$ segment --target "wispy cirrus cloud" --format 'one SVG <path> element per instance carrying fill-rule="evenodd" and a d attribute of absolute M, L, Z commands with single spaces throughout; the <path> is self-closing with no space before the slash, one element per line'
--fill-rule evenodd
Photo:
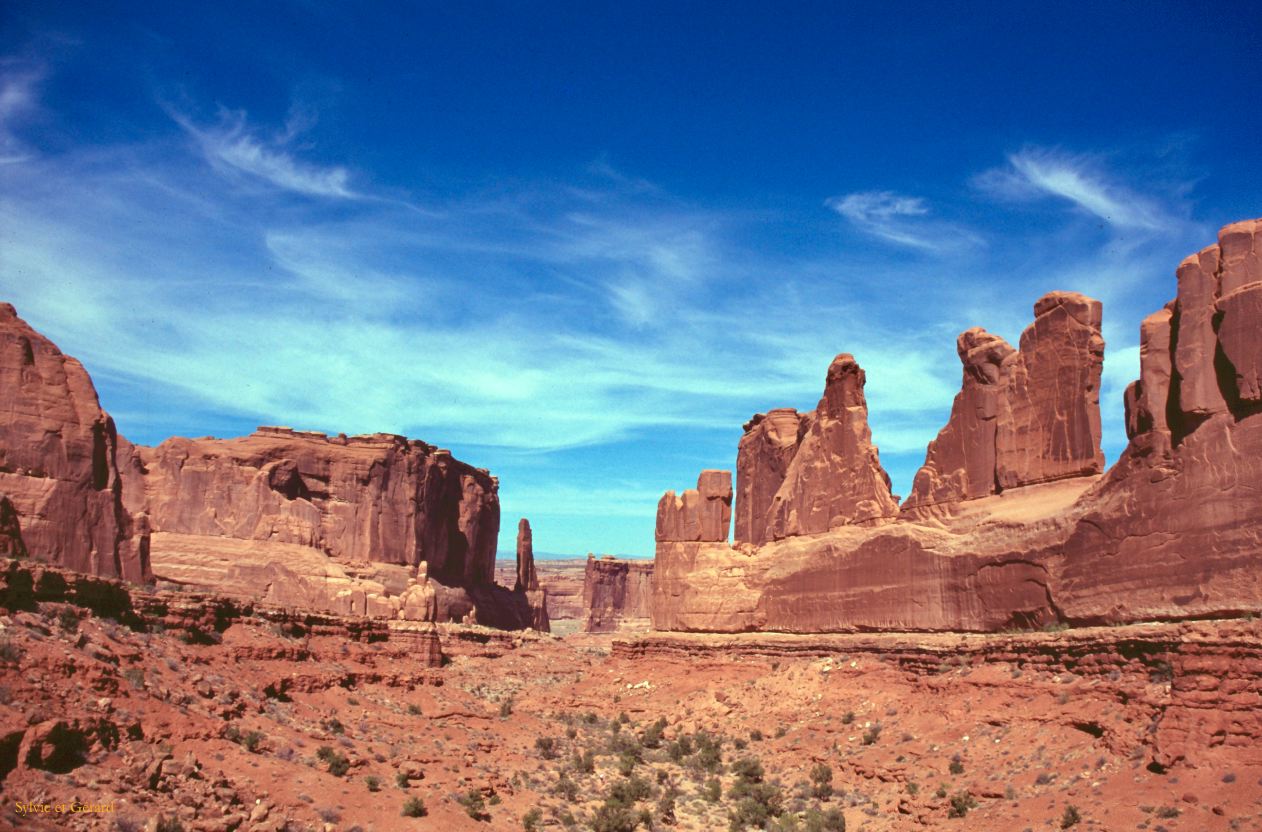
<path fill-rule="evenodd" d="M 249 126 L 245 113 L 241 111 L 222 111 L 218 123 L 208 126 L 199 125 L 188 116 L 168 108 L 171 118 L 194 139 L 211 165 L 220 171 L 232 174 L 243 174 L 268 183 L 280 189 L 308 196 L 344 199 L 352 199 L 360 196 L 350 187 L 350 172 L 341 165 L 319 165 L 301 160 L 292 148 L 297 137 L 314 123 L 313 115 L 301 111 L 291 115 L 283 130 L 270 138 L 263 137 Z"/>
<path fill-rule="evenodd" d="M 824 204 L 846 219 L 859 231 L 890 243 L 930 252 L 942 252 L 980 244 L 980 238 L 965 229 L 937 220 L 927 219 L 931 212 L 928 202 L 920 197 L 903 195 L 890 191 L 863 191 L 830 198 Z"/>
<path fill-rule="evenodd" d="M 38 110 L 38 86 L 45 76 L 42 68 L 14 59 L 0 59 L 0 165 L 21 163 L 30 159 L 34 153 L 17 135 L 18 126 Z"/>
<path fill-rule="evenodd" d="M 1100 159 L 1087 155 L 1074 155 L 1045 148 L 1028 148 L 1008 156 L 1006 165 L 985 171 L 974 179 L 974 185 L 985 193 L 1004 201 L 1027 202 L 1050 198 L 1060 199 L 1118 229 L 1145 231 L 1158 231 L 1172 227 L 1177 221 L 1163 205 L 1123 184 L 1105 169 Z"/>

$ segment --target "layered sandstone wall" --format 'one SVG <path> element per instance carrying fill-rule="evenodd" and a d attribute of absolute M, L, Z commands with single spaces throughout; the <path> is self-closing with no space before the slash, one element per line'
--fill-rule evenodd
<path fill-rule="evenodd" d="M 60 350 L 21 319 L 11 305 L 0 302 L 0 388 L 6 404 L 0 411 L 0 495 L 9 498 L 15 510 L 26 550 L 36 558 L 95 575 L 118 576 L 137 582 L 150 579 L 147 528 L 143 517 L 134 517 L 124 506 L 117 458 L 121 444 L 112 418 L 101 409 L 93 383 L 80 363 Z"/>
<path fill-rule="evenodd" d="M 819 416 L 778 410 L 748 424 L 738 460 L 736 547 L 714 537 L 663 536 L 659 521 L 653 611 L 656 629 L 705 631 L 989 630 L 1036 627 L 1053 622 L 1084 624 L 1229 616 L 1262 611 L 1262 571 L 1256 567 L 1262 529 L 1262 220 L 1224 227 L 1216 243 L 1179 266 L 1177 298 L 1141 324 L 1141 377 L 1124 396 L 1130 445 L 1107 475 L 1102 472 L 1098 395 L 1103 353 L 1100 303 L 1074 293 L 1054 293 L 1039 300 L 1018 351 L 981 329 L 968 330 L 956 343 L 965 372 L 948 424 L 931 446 L 899 520 L 891 522 L 878 498 L 869 519 L 828 509 L 874 491 L 875 454 L 856 441 L 835 470 L 858 471 L 832 483 L 825 477 L 796 492 L 808 507 L 798 518 L 830 514 L 843 521 L 777 526 L 777 509 Z M 758 513 L 773 488 L 768 530 L 759 533 Z M 866 420 L 851 435 L 865 436 Z"/>
<path fill-rule="evenodd" d="M 1034 322 L 1022 333 L 1019 352 L 1002 339 L 979 328 L 968 329 L 957 338 L 957 351 L 963 366 L 961 389 L 954 402 L 948 422 L 930 446 L 902 510 L 907 511 L 987 496 L 1007 489 L 1076 476 L 1100 474 L 1104 469 L 1098 396 L 1103 363 L 1102 304 L 1079 294 L 1058 292 L 1046 295 L 1034 305 Z"/>
<path fill-rule="evenodd" d="M 333 436 L 278 427 L 263 427 L 250 436 L 230 439 L 169 439 L 156 447 L 130 446 L 122 470 L 130 509 L 147 512 L 154 531 L 209 538 L 208 545 L 216 538 L 295 544 L 314 548 L 343 563 L 384 563 L 414 567 L 425 561 L 433 578 L 454 585 L 478 585 L 492 582 L 499 522 L 498 483 L 489 473 L 454 459 L 448 451 L 397 435 Z"/>
<path fill-rule="evenodd" d="M 600 558 L 589 555 L 587 560 L 582 594 L 586 617 L 584 628 L 587 632 L 611 632 L 622 630 L 647 629 L 650 622 L 654 565 L 652 561 L 638 561 L 615 558 L 607 555 Z"/>

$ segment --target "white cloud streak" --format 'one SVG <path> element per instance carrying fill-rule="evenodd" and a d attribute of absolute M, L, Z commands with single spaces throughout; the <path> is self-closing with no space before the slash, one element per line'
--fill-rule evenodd
<path fill-rule="evenodd" d="M 902 195 L 889 191 L 863 191 L 830 198 L 824 204 L 839 214 L 861 232 L 887 242 L 928 252 L 941 253 L 980 245 L 982 240 L 973 233 L 953 224 L 925 219 L 931 212 L 927 202 L 920 197 Z"/>
<path fill-rule="evenodd" d="M 358 196 L 350 187 L 350 172 L 342 166 L 321 166 L 299 160 L 289 148 L 299 134 L 311 126 L 310 116 L 291 117 L 285 130 L 269 141 L 259 137 L 249 129 L 244 112 L 222 112 L 219 124 L 208 127 L 199 126 L 186 116 L 174 111 L 169 111 L 173 119 L 197 142 L 208 161 L 220 171 L 242 173 L 269 183 L 277 188 L 308 196 L 344 199 L 352 199 Z"/>
<path fill-rule="evenodd" d="M 1105 172 L 1097 159 L 1083 155 L 1076 156 L 1046 149 L 1030 148 L 1008 156 L 1007 165 L 984 172 L 975 179 L 976 186 L 992 196 L 1009 201 L 1032 201 L 1050 197 L 1067 201 L 1083 211 L 1116 228 L 1143 231 L 1160 231 L 1173 225 L 1176 221 L 1153 200 L 1137 193 L 1116 181 Z"/>
<path fill-rule="evenodd" d="M 19 126 L 38 110 L 39 103 L 37 89 L 45 74 L 41 69 L 12 60 L 0 60 L 0 165 L 16 164 L 27 161 L 33 157 L 33 151 L 20 140 L 17 133 Z"/>

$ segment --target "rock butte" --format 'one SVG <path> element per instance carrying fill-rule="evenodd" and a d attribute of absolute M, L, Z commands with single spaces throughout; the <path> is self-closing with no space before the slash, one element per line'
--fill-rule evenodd
<path fill-rule="evenodd" d="M 658 510 L 652 618 L 659 630 L 710 631 L 996 630 L 1061 622 L 1076 625 L 1237 615 L 1262 610 L 1262 570 L 1257 569 L 1262 490 L 1262 219 L 1223 227 L 1217 244 L 1185 260 L 1177 270 L 1177 298 L 1141 324 L 1141 377 L 1127 389 L 1124 402 L 1129 446 L 1106 474 L 1100 447 L 1099 390 L 1104 347 L 1101 304 L 1078 293 L 1054 292 L 1039 299 L 1017 350 L 979 327 L 965 331 L 957 341 L 963 380 L 946 425 L 929 447 L 908 499 L 898 507 L 868 431 L 863 372 L 849 355 L 838 355 L 827 373 L 824 396 L 813 413 L 778 408 L 749 420 L 738 448 L 734 545 L 727 544 L 727 471 L 703 471 L 698 489 L 664 496 Z"/>
<path fill-rule="evenodd" d="M 92 382 L 84 368 L 19 318 L 11 305 L 0 303 L 0 387 L 14 405 L 0 413 L 0 522 L 7 551 L 20 544 L 35 558 L 86 573 L 138 581 L 159 580 L 281 606 L 377 618 L 433 621 L 464 620 L 505 628 L 547 627 L 546 602 L 538 585 L 510 590 L 494 584 L 495 549 L 500 520 L 497 480 L 487 472 L 454 459 L 448 451 L 397 435 L 333 436 L 281 427 L 261 427 L 253 435 L 232 439 L 172 438 L 153 448 L 127 443 L 100 407 Z M 527 538 L 524 569 L 534 571 Z"/>
<path fill-rule="evenodd" d="M 619 559 L 607 555 L 599 558 L 589 554 L 586 563 L 583 588 L 583 601 L 586 617 L 584 628 L 586 632 L 609 632 L 643 630 L 649 629 L 652 591 L 653 562 Z"/>

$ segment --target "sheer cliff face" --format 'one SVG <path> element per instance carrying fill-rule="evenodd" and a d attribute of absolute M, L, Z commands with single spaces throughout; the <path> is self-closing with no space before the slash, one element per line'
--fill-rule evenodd
<path fill-rule="evenodd" d="M 652 616 L 658 629 L 832 631 L 861 629 L 991 630 L 1060 621 L 1081 624 L 1222 616 L 1262 611 L 1262 571 L 1256 567 L 1262 532 L 1262 220 L 1224 227 L 1216 244 L 1185 260 L 1177 270 L 1177 298 L 1141 324 L 1141 377 L 1126 390 L 1125 406 L 1130 445 L 1106 475 L 1099 446 L 1098 392 L 1103 352 L 1100 303 L 1073 293 L 1054 293 L 1039 300 L 1018 351 L 981 329 L 969 329 L 957 342 L 964 377 L 948 423 L 930 447 L 910 497 L 897 522 L 830 524 L 824 532 L 798 519 L 802 534 L 782 536 L 777 507 L 787 493 L 823 409 L 802 417 L 783 411 L 751 421 L 739 450 L 736 524 L 739 550 L 708 537 L 658 537 Z M 856 489 L 871 495 L 873 465 L 853 477 L 817 478 L 796 492 L 808 507 L 855 503 Z M 759 534 L 757 519 L 772 490 L 769 531 Z"/>
<path fill-rule="evenodd" d="M 1022 334 L 1019 351 L 979 327 L 960 334 L 956 348 L 963 366 L 962 387 L 954 402 L 949 421 L 929 447 L 925 464 L 918 472 L 904 509 L 951 504 L 1041 482 L 1102 473 L 1105 461 L 1100 446 L 1099 386 L 1103 363 L 1102 305 L 1077 293 L 1056 293 L 1046 295 L 1034 305 L 1035 320 Z"/>
<path fill-rule="evenodd" d="M 584 627 L 587 632 L 612 632 L 622 629 L 646 629 L 651 615 L 653 562 L 639 562 L 616 559 L 608 556 L 598 559 L 589 555 L 584 576 L 583 601 L 587 616 Z"/>
<path fill-rule="evenodd" d="M 1262 571 L 1256 567 L 1262 528 L 1262 397 L 1258 382 L 1262 351 L 1262 220 L 1231 224 L 1220 231 L 1218 243 L 1184 260 L 1178 269 L 1178 296 L 1166 308 L 1146 318 L 1141 327 L 1141 376 L 1125 393 L 1130 444 L 1102 482 L 1083 502 L 1086 512 L 1064 544 L 1060 591 L 1065 615 L 1086 621 L 1200 616 L 1256 610 L 1262 597 Z"/>
<path fill-rule="evenodd" d="M 129 507 L 147 512 L 155 532 L 206 537 L 209 546 L 218 538 L 310 546 L 343 563 L 427 564 L 430 577 L 450 585 L 475 586 L 492 583 L 499 520 L 498 483 L 489 473 L 455 460 L 448 452 L 415 440 L 387 434 L 347 437 L 295 431 L 285 428 L 261 428 L 252 435 L 234 439 L 171 439 L 154 448 L 134 446 L 123 468 Z"/>
<path fill-rule="evenodd" d="M 815 410 L 801 415 L 791 409 L 776 409 L 752 418 L 738 447 L 735 542 L 758 545 L 770 540 L 824 532 L 846 525 L 883 522 L 897 516 L 898 504 L 891 492 L 889 478 L 880 464 L 876 447 L 872 444 L 864 392 L 865 373 L 849 353 L 836 356 L 827 373 L 824 394 Z"/>
<path fill-rule="evenodd" d="M 10 304 L 0 304 L 0 386 L 6 406 L 0 409 L 0 495 L 7 496 L 14 508 L 25 546 L 32 556 L 83 572 L 138 581 L 149 579 L 148 542 L 143 518 L 133 518 L 123 506 L 119 473 L 116 461 L 119 441 L 112 418 L 101 409 L 94 386 L 83 367 L 20 319 Z"/>

